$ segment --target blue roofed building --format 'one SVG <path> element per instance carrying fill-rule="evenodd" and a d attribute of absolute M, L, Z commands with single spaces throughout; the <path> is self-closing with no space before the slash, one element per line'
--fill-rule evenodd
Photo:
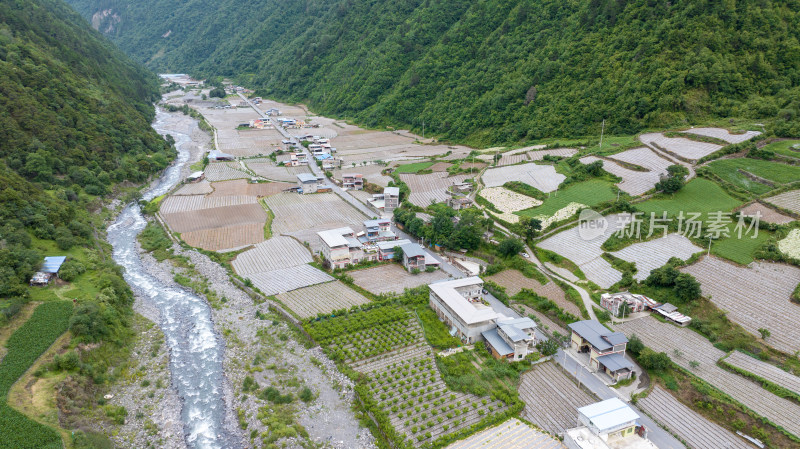
<path fill-rule="evenodd" d="M 628 340 L 622 332 L 614 332 L 609 330 L 598 321 L 586 320 L 568 324 L 571 331 L 570 345 L 578 354 L 589 354 L 589 365 L 592 370 L 604 372 L 615 381 L 631 378 L 634 368 L 634 364 L 624 356 Z"/>
<path fill-rule="evenodd" d="M 36 272 L 30 281 L 30 285 L 47 285 L 53 277 L 58 277 L 59 270 L 66 260 L 66 256 L 52 256 L 48 257 L 45 257 L 40 271 Z"/>

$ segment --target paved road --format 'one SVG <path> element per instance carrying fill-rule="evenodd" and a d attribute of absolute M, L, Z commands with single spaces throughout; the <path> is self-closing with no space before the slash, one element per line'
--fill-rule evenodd
<path fill-rule="evenodd" d="M 556 361 L 568 372 L 593 393 L 602 400 L 613 398 L 618 398 L 624 401 L 626 400 L 619 396 L 616 390 L 608 386 L 590 372 L 562 349 L 560 349 L 555 357 Z M 640 416 L 640 423 L 644 425 L 649 431 L 648 437 L 660 449 L 686 449 L 683 444 L 665 430 L 660 427 L 646 415 L 634 406 L 628 403 Z"/>

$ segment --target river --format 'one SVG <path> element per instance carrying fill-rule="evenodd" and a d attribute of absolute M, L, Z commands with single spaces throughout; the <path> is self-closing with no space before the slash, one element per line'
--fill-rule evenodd
<path fill-rule="evenodd" d="M 226 407 L 223 386 L 225 380 L 223 371 L 224 341 L 215 331 L 210 307 L 206 300 L 185 290 L 167 286 L 146 271 L 142 263 L 136 244 L 136 237 L 145 228 L 146 222 L 137 203 L 126 207 L 108 229 L 108 240 L 113 247 L 113 259 L 126 270 L 124 277 L 136 294 L 153 305 L 160 313 L 159 324 L 170 352 L 171 382 L 182 402 L 181 418 L 183 422 L 185 440 L 189 448 L 204 449 L 241 447 L 241 442 L 225 428 Z M 158 109 L 153 128 L 162 135 L 169 134 L 173 136 L 178 154 L 177 159 L 149 188 L 143 195 L 143 199 L 150 200 L 166 193 L 180 181 L 182 169 L 190 158 L 190 151 L 186 148 L 192 144 L 191 132 L 185 119 L 175 119 L 176 115 Z M 196 121 L 192 121 L 191 126 L 196 127 Z"/>

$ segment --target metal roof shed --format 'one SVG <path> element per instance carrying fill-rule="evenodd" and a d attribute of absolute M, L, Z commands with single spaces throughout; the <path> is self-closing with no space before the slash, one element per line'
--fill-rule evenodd
<path fill-rule="evenodd" d="M 57 274 L 60 268 L 65 261 L 67 256 L 52 256 L 50 257 L 45 257 L 41 272 L 55 274 Z"/>
<path fill-rule="evenodd" d="M 607 433 L 626 426 L 640 418 L 638 414 L 626 404 L 616 397 L 583 407 L 578 409 L 580 419 L 586 426 L 594 429 L 599 433 Z"/>

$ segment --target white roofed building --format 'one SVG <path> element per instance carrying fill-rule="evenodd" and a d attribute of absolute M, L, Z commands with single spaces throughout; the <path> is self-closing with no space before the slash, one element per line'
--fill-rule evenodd
<path fill-rule="evenodd" d="M 656 445 L 646 438 L 647 430 L 639 424 L 640 415 L 617 397 L 582 407 L 578 409 L 578 427 L 566 431 L 564 435 L 564 443 L 568 449 L 658 449 Z"/>
<path fill-rule="evenodd" d="M 365 255 L 362 245 L 355 236 L 354 231 L 347 227 L 317 232 L 322 244 L 322 249 L 321 253 L 322 257 L 330 263 L 332 269 L 343 268 L 349 265 L 356 264 L 363 260 L 367 257 L 373 260 L 378 258 L 377 253 L 372 253 L 368 256 Z"/>
<path fill-rule="evenodd" d="M 488 349 L 495 358 L 500 359 L 507 359 L 513 361 L 523 360 L 529 353 L 534 352 L 536 343 L 535 332 L 537 325 L 534 321 L 527 317 L 519 318 L 513 318 L 501 317 L 496 320 L 496 328 L 482 332 L 482 335 L 486 341 Z"/>
<path fill-rule="evenodd" d="M 483 303 L 483 280 L 478 277 L 467 277 L 469 278 L 456 279 L 429 285 L 430 292 L 429 301 L 430 306 L 442 321 L 451 328 L 451 334 L 459 338 L 464 342 L 471 345 L 482 338 L 481 333 L 496 328 L 495 320 L 500 316 L 489 306 Z"/>

